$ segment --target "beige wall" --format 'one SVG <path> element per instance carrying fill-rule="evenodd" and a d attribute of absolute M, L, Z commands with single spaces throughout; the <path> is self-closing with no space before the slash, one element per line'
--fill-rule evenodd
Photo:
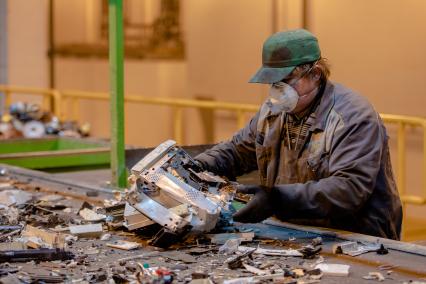
<path fill-rule="evenodd" d="M 426 0 L 380 0 L 370 1 L 348 0 L 323 0 L 321 1 L 310 1 L 310 28 L 318 37 L 325 57 L 329 58 L 333 68 L 333 79 L 349 86 L 367 96 L 379 112 L 426 116 L 426 111 L 424 107 L 426 83 L 424 79 L 424 68 L 426 61 L 426 20 L 424 16 L 426 9 Z"/>
<path fill-rule="evenodd" d="M 56 43 L 63 43 L 94 42 L 99 36 L 97 22 L 100 16 L 100 1 L 96 0 L 54 0 L 55 30 L 54 37 Z"/>
<path fill-rule="evenodd" d="M 239 102 L 261 103 L 267 88 L 258 85 L 248 84 L 247 81 L 261 64 L 258 57 L 259 46 L 272 30 L 272 22 L 269 17 L 272 5 L 260 5 L 257 0 L 219 1 L 207 1 L 185 0 L 182 4 L 183 21 L 187 52 L 187 60 L 183 62 L 151 61 L 126 61 L 125 75 L 126 79 L 125 92 L 151 96 L 186 97 L 206 96 L 219 100 Z M 126 114 L 126 142 L 133 145 L 146 146 L 155 145 L 172 136 L 172 118 L 168 109 L 162 108 L 157 111 L 153 108 L 130 106 Z M 108 72 L 106 60 L 62 59 L 56 60 L 57 89 L 78 89 L 96 91 L 108 91 Z M 85 31 L 85 25 L 90 31 L 92 24 L 87 19 L 88 10 L 95 5 L 92 0 L 87 6 L 82 0 L 76 1 L 71 4 L 64 0 L 55 2 L 56 10 L 55 22 L 56 26 L 56 42 L 65 43 L 80 41 L 91 42 Z M 108 106 L 103 103 L 85 103 L 81 112 L 81 119 L 92 123 L 94 136 L 108 137 L 109 127 L 105 120 L 108 116 Z M 199 112 L 189 110 L 185 112 L 185 127 L 184 144 L 203 144 Z M 223 140 L 230 136 L 235 130 L 236 123 L 235 116 L 225 112 L 221 112 L 216 115 L 217 140 Z M 156 120 L 156 125 L 139 122 L 151 119 Z M 141 135 L 137 130 L 141 125 L 146 125 Z M 99 34 L 92 32 L 92 36 L 99 39 Z M 224 7 L 233 13 L 223 13 Z M 162 126 L 159 132 L 158 125 Z"/>
<path fill-rule="evenodd" d="M 125 60 L 125 93 L 130 94 L 136 94 L 151 97 L 183 97 L 186 93 L 186 63 L 178 61 L 160 61 L 154 62 Z M 125 127 L 125 135 L 126 143 L 130 145 L 153 146 L 171 138 L 173 134 L 171 113 L 169 107 L 153 107 L 134 104 L 126 104 Z M 56 61 L 57 89 L 84 90 L 98 92 L 108 92 L 109 86 L 108 60 L 94 59 L 85 59 L 63 58 Z M 109 138 L 109 104 L 105 102 L 82 101 L 80 105 L 80 122 L 90 122 L 92 129 L 92 135 L 96 137 Z"/>
<path fill-rule="evenodd" d="M 48 87 L 48 62 L 47 58 L 48 42 L 47 26 L 48 22 L 47 12 L 47 0 L 14 0 L 8 2 L 8 80 L 9 84 L 27 86 Z"/>
<path fill-rule="evenodd" d="M 272 23 L 270 19 L 271 5 L 259 4 L 258 0 L 206 0 L 202 1 L 192 0 L 185 0 L 185 33 L 187 41 L 188 83 L 188 90 L 190 97 L 202 96 L 224 101 L 253 103 L 260 104 L 264 96 L 265 86 L 246 83 L 261 64 L 259 56 L 259 48 L 263 41 L 270 33 L 272 29 Z M 222 112 L 216 114 L 216 142 L 228 138 L 235 130 L 236 121 L 234 116 Z M 184 141 L 189 144 L 203 143 L 200 125 L 195 125 L 196 131 L 187 131 Z M 197 114 L 188 114 L 187 121 L 193 122 L 192 118 Z"/>

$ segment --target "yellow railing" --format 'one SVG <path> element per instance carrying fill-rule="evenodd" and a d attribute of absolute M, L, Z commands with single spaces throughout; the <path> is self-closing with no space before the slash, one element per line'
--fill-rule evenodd
<path fill-rule="evenodd" d="M 54 90 L 37 88 L 20 87 L 16 86 L 10 86 L 0 85 L 0 92 L 4 94 L 5 98 L 4 100 L 5 106 L 6 107 L 10 105 L 12 101 L 12 94 L 19 94 L 17 93 L 24 94 L 40 96 L 42 97 L 42 104 L 41 104 L 43 109 L 49 110 L 51 109 L 50 98 L 53 96 Z"/>
<path fill-rule="evenodd" d="M 254 105 L 212 101 L 171 98 L 155 98 L 129 94 L 125 96 L 124 101 L 127 103 L 138 103 L 152 105 L 159 105 L 172 107 L 173 111 L 174 131 L 174 138 L 178 143 L 183 141 L 183 108 L 189 108 L 210 109 L 236 111 L 237 115 L 237 127 L 242 128 L 245 122 L 245 113 L 257 111 L 258 107 Z M 76 91 L 64 91 L 60 93 L 62 100 L 70 100 L 72 107 L 72 113 L 71 117 L 75 120 L 78 116 L 78 111 L 76 111 L 76 103 L 79 99 L 92 100 L 109 100 L 109 94 L 105 93 L 99 93 Z M 64 118 L 61 114 L 61 104 L 58 104 L 58 108 L 56 113 L 59 117 Z"/>
<path fill-rule="evenodd" d="M 398 128 L 397 139 L 397 182 L 401 198 L 404 204 L 426 205 L 426 118 L 408 116 L 385 114 L 380 114 L 385 123 L 396 124 Z M 192 108 L 218 110 L 228 110 L 236 113 L 237 117 L 237 127 L 242 128 L 245 123 L 245 114 L 257 111 L 259 107 L 257 105 L 198 100 L 170 98 L 157 98 L 145 97 L 137 95 L 126 95 L 124 101 L 130 103 L 136 103 L 152 105 L 159 105 L 172 107 L 173 111 L 174 131 L 174 138 L 178 143 L 182 141 L 183 133 L 183 109 L 188 108 Z M 10 106 L 12 94 L 24 94 L 42 96 L 42 105 L 45 110 L 53 110 L 54 114 L 61 119 L 66 119 L 68 115 L 64 111 L 63 107 L 65 103 L 71 107 L 66 109 L 71 111 L 71 119 L 77 120 L 79 108 L 78 100 L 109 100 L 109 93 L 101 93 L 77 91 L 61 91 L 50 89 L 43 89 L 0 85 L 0 93 L 5 94 L 5 106 Z M 406 192 L 406 126 L 419 127 L 423 128 L 423 154 L 422 167 L 424 174 L 422 174 L 423 182 L 423 187 L 422 195 L 411 195 Z"/>
<path fill-rule="evenodd" d="M 398 128 L 397 133 L 397 179 L 398 189 L 403 203 L 422 205 L 426 204 L 426 119 L 421 117 L 416 117 L 399 115 L 381 114 L 382 119 L 385 123 L 396 124 Z M 422 183 L 423 187 L 422 196 L 410 195 L 406 192 L 406 126 L 417 127 L 421 127 L 423 130 L 423 142 L 422 175 Z"/>

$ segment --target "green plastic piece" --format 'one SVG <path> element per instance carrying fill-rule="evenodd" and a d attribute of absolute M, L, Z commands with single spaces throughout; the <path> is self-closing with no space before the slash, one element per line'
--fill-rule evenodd
<path fill-rule="evenodd" d="M 246 204 L 244 203 L 242 203 L 238 201 L 233 201 L 232 204 L 233 208 L 237 211 L 244 207 L 245 207 Z"/>

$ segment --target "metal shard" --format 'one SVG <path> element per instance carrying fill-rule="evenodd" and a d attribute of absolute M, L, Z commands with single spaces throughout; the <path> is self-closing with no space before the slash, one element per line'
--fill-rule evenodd
<path fill-rule="evenodd" d="M 188 223 L 184 219 L 179 216 L 161 205 L 141 192 L 139 194 L 140 202 L 131 204 L 134 208 L 154 221 L 162 226 L 163 226 L 172 231 L 176 231 L 179 229 L 184 227 Z"/>

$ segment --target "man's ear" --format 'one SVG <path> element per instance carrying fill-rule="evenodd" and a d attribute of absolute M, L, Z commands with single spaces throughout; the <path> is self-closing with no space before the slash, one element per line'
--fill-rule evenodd
<path fill-rule="evenodd" d="M 316 68 L 312 71 L 314 71 L 314 73 L 312 78 L 317 81 L 320 80 L 321 76 L 321 73 L 319 69 L 320 68 Z"/>

